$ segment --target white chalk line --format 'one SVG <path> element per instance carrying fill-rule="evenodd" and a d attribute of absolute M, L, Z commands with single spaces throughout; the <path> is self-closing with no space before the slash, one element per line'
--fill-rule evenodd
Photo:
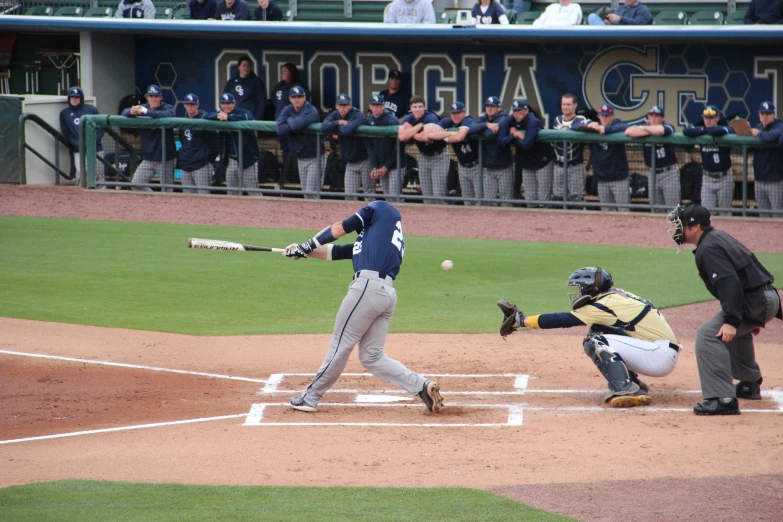
<path fill-rule="evenodd" d="M 246 417 L 247 413 L 229 415 L 185 420 L 138 425 L 119 427 L 90 430 L 49 435 L 7 440 L 0 440 L 0 445 L 16 443 L 71 437 L 86 435 L 124 431 L 143 429 L 167 426 L 196 423 Z"/>
<path fill-rule="evenodd" d="M 267 383 L 265 379 L 250 378 L 218 374 L 164 368 L 122 363 L 94 360 L 90 360 L 59 356 L 30 353 L 0 350 L 0 354 L 14 355 L 21 356 L 65 361 L 125 368 L 146 370 L 160 372 L 191 375 L 219 379 L 224 379 L 258 383 Z"/>

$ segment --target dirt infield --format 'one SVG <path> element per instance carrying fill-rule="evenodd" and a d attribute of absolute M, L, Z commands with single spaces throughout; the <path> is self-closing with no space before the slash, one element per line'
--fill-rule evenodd
<path fill-rule="evenodd" d="M 741 401 L 742 416 L 702 419 L 689 413 L 700 394 L 692 341 L 696 325 L 719 306 L 714 302 L 665 311 L 684 346 L 676 371 L 662 379 L 649 379 L 654 403 L 648 409 L 616 410 L 603 406 L 604 381 L 581 350 L 578 331 L 517 333 L 505 342 L 497 336 L 391 335 L 385 351 L 423 374 L 438 374 L 447 407 L 441 416 L 429 415 L 422 406 L 375 378 L 345 375 L 316 414 L 295 413 L 282 405 L 308 378 L 299 374 L 315 371 L 323 356 L 328 335 L 200 337 L 0 318 L 0 486 L 64 478 L 215 484 L 431 486 L 459 486 L 489 489 L 534 506 L 586 520 L 778 520 L 783 507 L 783 322 L 774 322 L 757 340 L 757 356 L 765 376 L 763 401 Z M 315 229 L 356 209 L 357 203 L 307 202 L 277 199 L 149 195 L 67 188 L 0 186 L 0 214 Z M 661 216 L 631 216 L 402 205 L 408 234 L 587 243 L 671 247 Z M 758 251 L 782 252 L 783 222 L 770 220 L 715 219 L 716 223 Z M 393 397 L 389 403 L 356 403 L 358 395 Z M 8 440 L 76 433 L 85 434 L 1 444 Z M 363 373 L 355 355 L 345 371 Z"/>

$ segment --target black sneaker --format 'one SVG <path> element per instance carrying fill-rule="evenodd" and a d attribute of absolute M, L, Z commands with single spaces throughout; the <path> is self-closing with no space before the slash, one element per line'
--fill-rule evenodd
<path fill-rule="evenodd" d="M 763 382 L 763 378 L 759 378 L 757 382 L 741 381 L 735 385 L 736 391 L 736 397 L 739 398 L 753 400 L 762 400 L 760 386 Z"/>
<path fill-rule="evenodd" d="M 428 380 L 426 380 L 422 389 L 418 394 L 429 411 L 433 413 L 438 413 L 443 406 L 443 401 L 439 391 L 439 387 L 437 383 Z"/>
<path fill-rule="evenodd" d="M 740 411 L 737 399 L 733 397 L 723 397 L 721 398 L 710 398 L 696 404 L 696 405 L 693 409 L 694 414 L 699 415 L 739 415 Z"/>

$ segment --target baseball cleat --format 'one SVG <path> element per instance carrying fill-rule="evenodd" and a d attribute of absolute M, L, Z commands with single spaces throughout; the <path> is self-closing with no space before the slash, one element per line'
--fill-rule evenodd
<path fill-rule="evenodd" d="M 437 413 L 443 408 L 443 401 L 439 391 L 439 385 L 435 382 L 427 380 L 418 395 L 422 400 L 430 412 Z"/>
<path fill-rule="evenodd" d="M 311 406 L 306 403 L 302 397 L 293 397 L 290 401 L 291 407 L 295 410 L 306 412 L 316 412 L 318 407 Z"/>
<path fill-rule="evenodd" d="M 651 404 L 651 398 L 647 395 L 641 394 L 643 395 L 629 395 L 613 397 L 610 401 L 611 406 L 617 408 L 627 408 L 637 406 L 646 406 Z"/>
<path fill-rule="evenodd" d="M 753 400 L 761 400 L 762 398 L 760 386 L 763 381 L 763 378 L 759 378 L 757 382 L 741 381 L 735 385 L 736 393 L 736 397 L 739 398 Z"/>

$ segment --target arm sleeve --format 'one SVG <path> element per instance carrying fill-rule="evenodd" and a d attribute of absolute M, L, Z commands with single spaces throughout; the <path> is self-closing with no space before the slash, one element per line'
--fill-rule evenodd
<path fill-rule="evenodd" d="M 758 136 L 760 140 L 766 143 L 777 143 L 783 133 L 783 123 L 777 123 L 768 131 L 761 131 Z"/>
<path fill-rule="evenodd" d="M 471 125 L 469 129 L 469 134 L 477 134 L 483 132 L 487 127 L 487 126 L 486 122 L 483 122 L 478 120 L 471 124 Z"/>
<path fill-rule="evenodd" d="M 268 21 L 283 21 L 284 17 L 282 10 L 279 6 L 275 5 L 274 8 L 270 14 L 268 18 Z"/>
<path fill-rule="evenodd" d="M 291 133 L 291 129 L 287 122 L 288 118 L 287 115 L 288 113 L 287 106 L 281 113 L 276 122 L 277 130 L 277 134 L 282 137 Z"/>
<path fill-rule="evenodd" d="M 218 112 L 216 111 L 212 111 L 207 113 L 203 116 L 203 119 L 208 120 L 216 120 Z"/>
<path fill-rule="evenodd" d="M 534 145 L 540 130 L 541 130 L 541 123 L 535 120 L 525 132 L 525 140 L 517 140 L 519 147 L 523 150 L 528 151 L 532 149 Z"/>
<path fill-rule="evenodd" d="M 500 125 L 498 134 L 497 143 L 501 146 L 506 146 L 510 144 L 515 141 L 514 137 L 510 134 L 511 118 L 506 118 Z"/>
<path fill-rule="evenodd" d="M 368 222 L 372 215 L 372 209 L 369 210 L 369 215 L 362 216 L 361 214 L 365 209 L 369 209 L 369 207 L 365 207 L 358 212 L 350 216 L 342 221 L 343 229 L 348 233 L 354 232 L 358 232 L 364 229 L 365 225 L 365 220 Z"/>
<path fill-rule="evenodd" d="M 249 111 L 244 110 L 240 112 L 235 111 L 228 115 L 228 121 L 248 121 L 253 119 Z"/>
<path fill-rule="evenodd" d="M 397 23 L 397 11 L 399 6 L 397 2 L 393 2 L 390 7 L 384 18 L 384 23 Z"/>
<path fill-rule="evenodd" d="M 353 244 L 343 244 L 339 245 L 332 245 L 332 260 L 345 260 L 352 259 L 353 255 Z"/>
<path fill-rule="evenodd" d="M 581 6 L 572 3 L 573 9 L 570 15 L 569 20 L 569 25 L 579 25 L 582 19 L 582 15 Z"/>
<path fill-rule="evenodd" d="M 422 23 L 427 24 L 435 24 L 436 22 L 435 14 L 433 6 L 431 3 L 427 3 L 424 8 L 425 12 L 423 18 Z"/>
<path fill-rule="evenodd" d="M 626 123 L 622 122 L 617 122 L 605 128 L 605 134 L 611 134 L 620 132 L 624 132 L 630 125 Z"/>
<path fill-rule="evenodd" d="M 706 128 L 702 126 L 690 126 L 683 129 L 683 134 L 688 137 L 698 137 L 703 135 L 707 133 Z"/>
<path fill-rule="evenodd" d="M 546 21 L 547 21 L 548 11 L 548 7 L 533 23 L 534 28 L 535 27 L 545 27 Z"/>
<path fill-rule="evenodd" d="M 144 18 L 149 19 L 155 19 L 156 15 L 156 9 L 152 1 L 148 0 L 144 3 L 143 8 L 144 14 Z"/>
<path fill-rule="evenodd" d="M 148 109 L 146 115 L 155 119 L 159 118 L 172 117 L 176 116 L 175 110 L 173 106 L 169 106 L 169 107 L 162 110 L 154 110 Z"/>
<path fill-rule="evenodd" d="M 361 113 L 361 110 L 353 114 L 348 121 L 348 123 L 340 127 L 341 133 L 344 135 L 349 135 L 354 133 L 360 126 L 364 124 L 365 119 Z"/>
<path fill-rule="evenodd" d="M 648 7 L 640 4 L 637 8 L 631 11 L 620 19 L 619 24 L 622 25 L 650 25 L 652 22 L 652 17 Z"/>
<path fill-rule="evenodd" d="M 132 117 L 134 116 L 130 114 L 130 108 L 125 108 L 127 109 L 124 109 L 121 115 L 124 117 Z"/>
<path fill-rule="evenodd" d="M 663 136 L 667 136 L 671 134 L 675 131 L 674 127 L 671 124 L 665 123 L 663 125 Z"/>
<path fill-rule="evenodd" d="M 718 126 L 716 127 L 706 127 L 705 132 L 711 136 L 716 137 L 725 136 L 725 135 L 734 133 L 734 131 L 731 127 L 727 126 Z"/>
<path fill-rule="evenodd" d="M 539 329 L 566 328 L 585 325 L 585 323 L 571 313 L 567 312 L 559 312 L 557 313 L 548 313 L 537 316 L 537 323 Z"/>
<path fill-rule="evenodd" d="M 339 114 L 337 111 L 333 111 L 325 118 L 321 126 L 321 131 L 326 132 L 332 132 L 338 130 L 338 124 Z"/>

